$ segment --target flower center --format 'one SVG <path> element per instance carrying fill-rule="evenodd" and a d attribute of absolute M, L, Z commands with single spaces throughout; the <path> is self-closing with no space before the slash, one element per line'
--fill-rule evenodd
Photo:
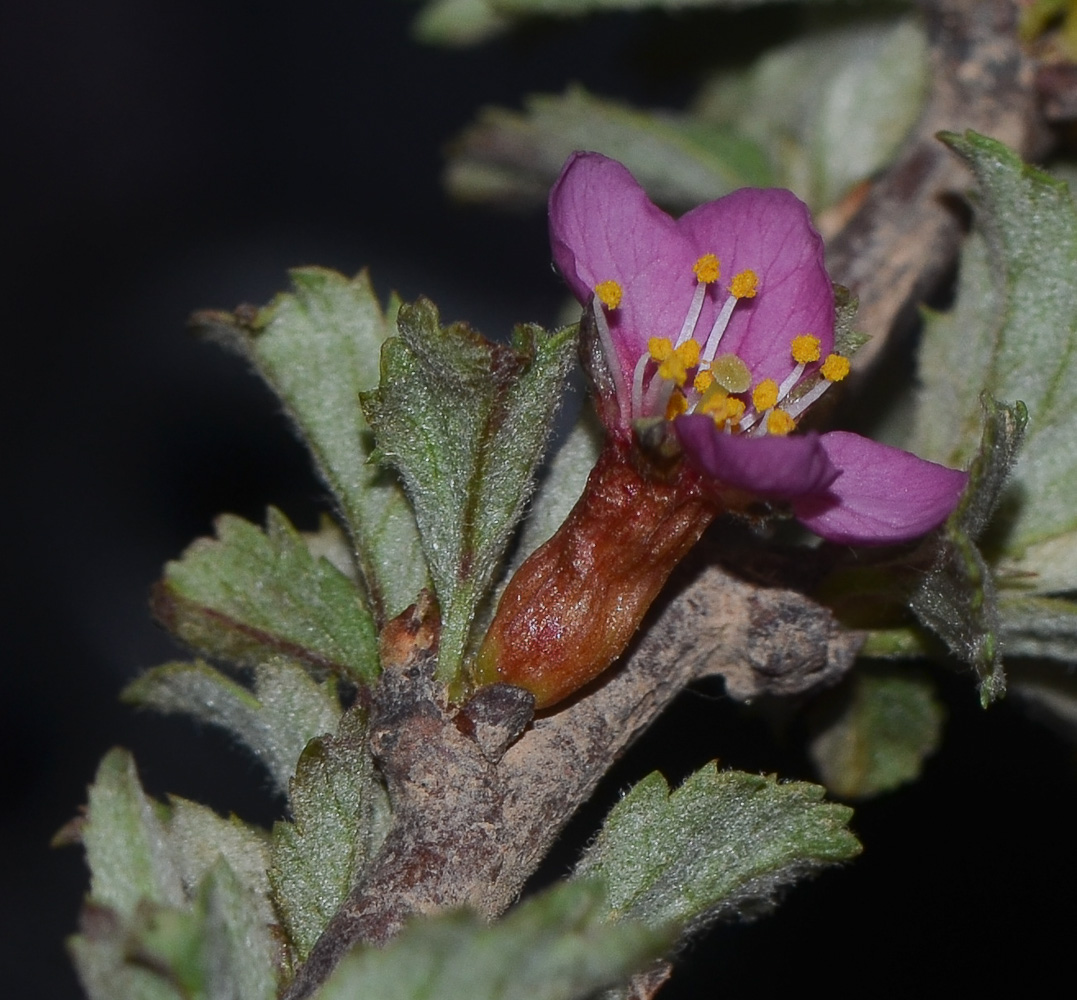
<path fill-rule="evenodd" d="M 712 288 L 716 289 L 721 271 L 717 256 L 708 252 L 696 260 L 692 269 L 697 284 L 676 338 L 658 336 L 649 338 L 646 351 L 635 361 L 630 387 L 622 369 L 606 316 L 620 307 L 626 290 L 613 279 L 595 285 L 592 309 L 603 350 L 609 360 L 622 417 L 628 421 L 658 414 L 669 420 L 686 413 L 709 414 L 719 428 L 729 433 L 786 435 L 795 429 L 797 419 L 835 382 L 844 379 L 850 370 L 847 358 L 830 353 L 812 374 L 806 375 L 808 368 L 821 360 L 821 342 L 808 332 L 792 338 L 789 353 L 795 365 L 780 384 L 767 377 L 752 386 L 751 372 L 738 355 L 717 352 L 737 304 L 760 293 L 759 277 L 752 269 L 736 273 L 726 290 L 727 295 L 705 337 L 696 339 L 703 307 Z"/>

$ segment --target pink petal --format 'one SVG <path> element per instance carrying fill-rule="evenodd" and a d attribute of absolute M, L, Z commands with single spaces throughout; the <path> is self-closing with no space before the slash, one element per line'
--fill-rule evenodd
<path fill-rule="evenodd" d="M 648 337 L 675 335 L 692 296 L 695 280 L 690 268 L 695 259 L 672 218 L 652 204 L 628 170 L 618 162 L 598 154 L 575 152 L 567 161 L 549 195 L 549 230 L 555 264 L 582 305 L 589 301 L 597 284 L 613 279 L 626 291 L 621 306 L 608 317 L 624 369 L 630 377 L 637 359 L 646 350 Z M 670 331 L 670 300 L 680 285 L 687 289 L 676 328 Z"/>
<path fill-rule="evenodd" d="M 793 368 L 789 345 L 796 335 L 811 334 L 819 338 L 822 358 L 833 349 L 834 300 L 832 286 L 824 265 L 824 244 L 813 226 L 808 208 L 789 191 L 778 189 L 742 189 L 698 207 L 679 219 L 678 226 L 700 252 L 715 252 L 721 264 L 722 281 L 727 284 L 740 270 L 753 269 L 760 279 L 758 296 L 738 303 L 722 342 L 721 351 L 738 354 L 751 370 L 756 381 L 768 377 L 780 382 Z"/>
<path fill-rule="evenodd" d="M 846 432 L 830 432 L 820 439 L 827 457 L 841 471 L 826 493 L 794 499 L 793 506 L 797 518 L 812 531 L 830 541 L 853 544 L 888 544 L 906 541 L 924 534 L 941 524 L 957 505 L 968 478 L 966 473 L 923 460 L 907 452 Z"/>
<path fill-rule="evenodd" d="M 822 447 L 820 436 L 813 434 L 791 437 L 768 436 L 759 438 L 730 434 L 718 429 L 711 418 L 703 415 L 686 415 L 675 420 L 673 426 L 688 459 L 695 466 L 724 485 L 770 499 L 791 499 L 825 492 L 840 473 Z"/>
<path fill-rule="evenodd" d="M 700 256 L 713 252 L 720 260 L 721 278 L 710 289 L 698 322 L 696 339 L 703 342 L 727 297 L 728 284 L 739 271 L 754 270 L 761 281 L 758 295 L 738 302 L 721 344 L 721 353 L 739 353 L 757 381 L 767 376 L 780 382 L 794 367 L 789 351 L 792 338 L 807 332 L 819 337 L 824 358 L 833 345 L 833 292 L 824 265 L 822 240 L 813 228 L 807 208 L 791 192 L 775 189 L 743 189 L 694 209 L 676 221 L 655 207 L 624 165 L 596 153 L 574 153 L 549 194 L 550 235 L 555 262 L 581 304 L 588 302 L 597 283 L 615 279 L 625 292 L 620 308 L 610 314 L 610 325 L 623 369 L 628 377 L 651 337 L 677 337 L 697 285 L 691 268 Z"/>

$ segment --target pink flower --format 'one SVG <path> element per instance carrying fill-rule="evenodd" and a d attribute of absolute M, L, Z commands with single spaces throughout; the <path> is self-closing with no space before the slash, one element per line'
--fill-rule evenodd
<path fill-rule="evenodd" d="M 910 540 L 938 526 L 956 506 L 968 475 L 847 432 L 792 434 L 806 409 L 849 370 L 848 360 L 833 353 L 834 299 L 820 238 L 803 203 L 786 190 L 743 189 L 698 207 L 676 221 L 656 207 L 624 166 L 596 153 L 575 153 L 567 162 L 548 199 L 551 241 L 555 262 L 591 320 L 608 367 L 612 398 L 599 407 L 612 437 L 630 442 L 637 420 L 668 419 L 688 462 L 729 499 L 742 495 L 787 503 L 803 525 L 832 542 L 882 544 Z"/>

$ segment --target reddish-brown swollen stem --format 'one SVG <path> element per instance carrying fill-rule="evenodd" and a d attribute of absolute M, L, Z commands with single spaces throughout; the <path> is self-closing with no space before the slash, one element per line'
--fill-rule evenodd
<path fill-rule="evenodd" d="M 521 566 L 506 588 L 476 661 L 475 680 L 481 684 L 504 682 L 523 687 L 535 696 L 537 709 L 560 701 L 602 673 L 623 652 L 667 578 L 723 507 L 715 495 L 704 488 L 698 476 L 681 462 L 667 475 L 651 477 L 641 453 L 631 444 L 611 437 L 590 475 L 582 495 L 562 527 Z"/>

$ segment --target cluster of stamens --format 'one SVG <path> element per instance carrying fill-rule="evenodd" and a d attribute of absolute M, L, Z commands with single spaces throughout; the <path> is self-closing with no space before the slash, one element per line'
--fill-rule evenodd
<path fill-rule="evenodd" d="M 597 329 L 612 370 L 618 400 L 630 402 L 630 419 L 659 414 L 670 420 L 684 413 L 708 414 L 726 432 L 748 432 L 754 436 L 790 434 L 798 418 L 835 382 L 844 379 L 849 371 L 849 361 L 841 355 L 829 354 L 812 376 L 805 377 L 806 370 L 821 359 L 821 344 L 816 336 L 806 333 L 794 337 L 789 347 L 795 366 L 780 384 L 766 377 L 752 386 L 751 373 L 744 361 L 735 354 L 718 354 L 718 348 L 737 304 L 759 293 L 759 277 L 751 270 L 740 271 L 729 284 L 728 295 L 705 338 L 698 340 L 694 337 L 709 287 L 717 284 L 721 268 L 715 254 L 705 254 L 695 262 L 696 288 L 677 338 L 651 337 L 646 352 L 635 363 L 631 386 L 625 384 L 605 314 L 619 308 L 624 292 L 619 283 L 611 280 L 597 284 L 592 304 Z"/>

